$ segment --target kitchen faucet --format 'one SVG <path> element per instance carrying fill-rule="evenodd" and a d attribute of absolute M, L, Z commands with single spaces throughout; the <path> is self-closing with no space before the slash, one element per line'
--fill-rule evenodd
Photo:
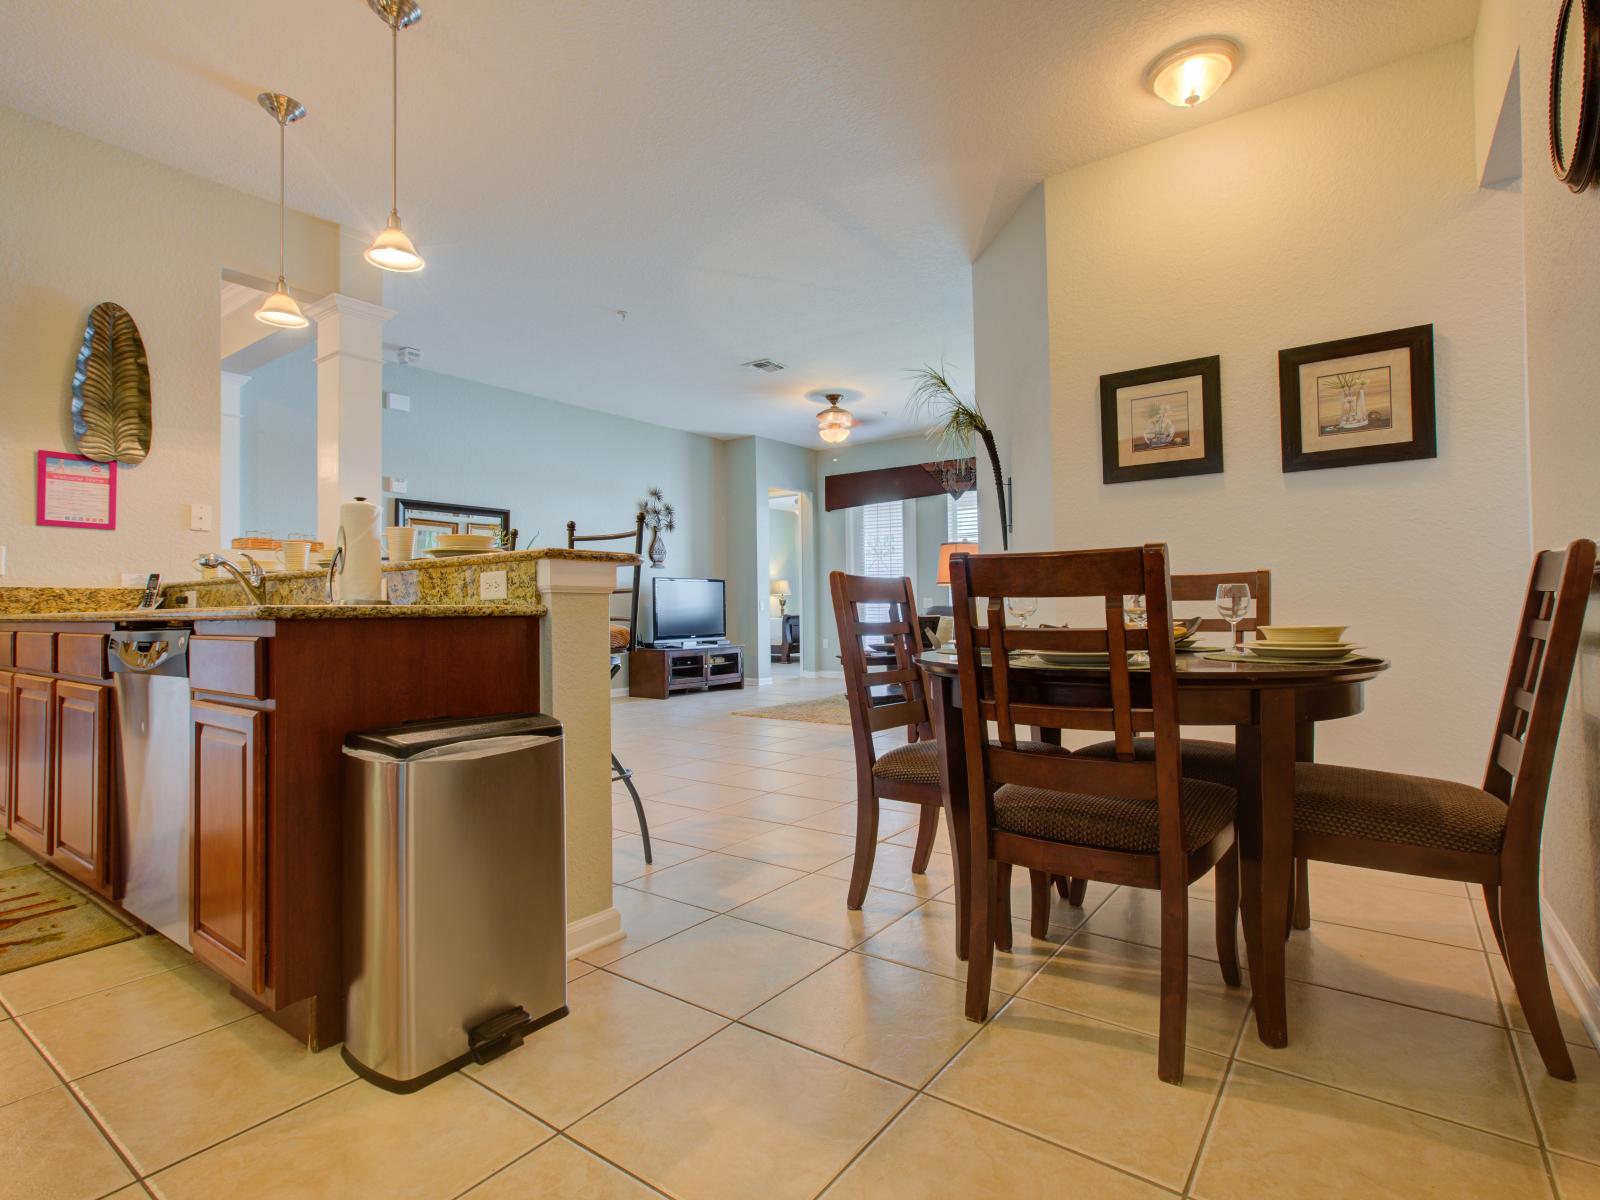
<path fill-rule="evenodd" d="M 259 606 L 266 603 L 264 588 L 264 571 L 248 552 L 240 555 L 249 566 L 248 572 L 242 570 L 219 553 L 207 553 L 195 559 L 195 565 L 201 568 L 221 568 L 229 572 L 246 594 L 249 603 Z"/>

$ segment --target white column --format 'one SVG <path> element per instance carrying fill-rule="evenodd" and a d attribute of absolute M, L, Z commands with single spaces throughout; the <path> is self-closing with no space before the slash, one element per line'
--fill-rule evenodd
<path fill-rule="evenodd" d="M 395 314 L 390 309 L 335 293 L 307 306 L 305 312 L 317 325 L 317 534 L 330 547 L 337 533 L 339 504 L 358 496 L 382 504 L 381 400 L 382 396 L 382 331 L 384 323 Z"/>
<path fill-rule="evenodd" d="M 220 492 L 217 519 L 221 548 L 230 547 L 233 539 L 242 535 L 242 422 L 241 391 L 250 376 L 221 370 L 220 375 Z"/>
<path fill-rule="evenodd" d="M 612 903 L 611 750 L 608 608 L 617 573 L 615 563 L 543 558 L 538 563 L 537 585 L 548 615 L 541 622 L 540 691 L 543 710 L 563 723 L 565 758 L 568 954 L 617 940 L 622 936 L 621 917 Z"/>

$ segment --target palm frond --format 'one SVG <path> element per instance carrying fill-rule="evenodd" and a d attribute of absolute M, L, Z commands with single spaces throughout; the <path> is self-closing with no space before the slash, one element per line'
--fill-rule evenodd
<path fill-rule="evenodd" d="M 927 432 L 930 439 L 941 442 L 947 449 L 965 452 L 974 440 L 989 432 L 989 426 L 976 399 L 967 402 L 954 388 L 943 367 L 924 366 L 911 372 L 912 388 L 907 400 L 908 411 L 915 416 L 932 422 Z"/>

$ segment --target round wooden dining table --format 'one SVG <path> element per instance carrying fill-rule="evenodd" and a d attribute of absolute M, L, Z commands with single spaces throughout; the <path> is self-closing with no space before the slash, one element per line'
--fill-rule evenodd
<path fill-rule="evenodd" d="M 1176 665 L 1179 720 L 1185 726 L 1234 726 L 1236 737 L 1241 903 L 1257 1026 L 1261 1041 L 1276 1048 L 1287 1045 L 1285 949 L 1293 871 L 1293 815 L 1296 761 L 1313 761 L 1315 724 L 1361 713 L 1366 683 L 1389 667 L 1385 660 L 1369 658 L 1338 664 L 1294 665 L 1251 661 L 1223 661 L 1194 653 L 1180 653 Z M 968 849 L 967 766 L 956 656 L 949 651 L 932 651 L 918 659 L 927 679 L 930 719 L 937 742 L 943 804 L 949 824 L 956 882 L 957 929 L 966 931 Z M 1110 707 L 1110 672 L 1105 666 L 1065 664 L 1016 654 L 1008 671 L 1013 702 Z M 1139 695 L 1140 674 L 1134 673 L 1134 706 L 1149 705 L 1148 687 Z M 958 935 L 958 954 L 966 952 Z"/>

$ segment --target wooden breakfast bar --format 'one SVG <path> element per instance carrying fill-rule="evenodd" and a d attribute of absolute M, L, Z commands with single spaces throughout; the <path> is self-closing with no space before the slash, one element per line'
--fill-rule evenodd
<path fill-rule="evenodd" d="M 1378 658 L 1327 666 L 1218 660 L 1202 654 L 1181 653 L 1176 662 L 1179 717 L 1183 726 L 1234 726 L 1236 734 L 1242 911 L 1258 1033 L 1265 1044 L 1279 1048 L 1287 1044 L 1285 944 L 1291 898 L 1295 763 L 1313 760 L 1315 724 L 1359 714 L 1363 710 L 1365 685 L 1390 665 Z M 955 654 L 937 650 L 919 658 L 927 678 L 930 716 L 938 748 L 941 782 L 957 879 L 958 931 L 966 931 L 966 872 L 970 863 L 966 756 Z M 1103 706 L 1110 702 L 1110 672 L 1103 666 L 1059 663 L 1015 655 L 1008 666 L 1014 695 L 1049 704 Z M 1139 675 L 1134 674 L 1134 704 L 1149 703 L 1138 695 Z M 957 951 L 964 960 L 967 951 L 959 935 Z"/>

